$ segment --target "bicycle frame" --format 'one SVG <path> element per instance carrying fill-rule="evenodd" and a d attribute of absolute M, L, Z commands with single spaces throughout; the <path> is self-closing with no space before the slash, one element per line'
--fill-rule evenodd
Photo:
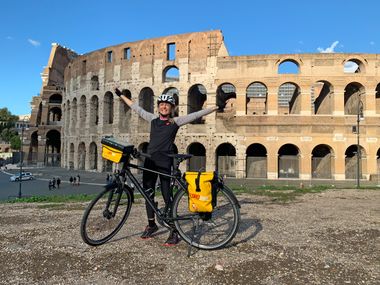
<path fill-rule="evenodd" d="M 127 160 L 123 165 L 120 176 L 129 178 L 135 187 L 152 209 L 155 213 L 159 221 L 161 221 L 164 226 L 170 228 L 170 226 L 166 223 L 175 220 L 177 219 L 170 216 L 165 218 L 165 216 L 152 200 L 146 193 L 142 185 L 132 173 L 130 169 L 131 168 L 149 172 L 154 173 L 168 177 L 176 184 L 184 190 L 186 191 L 186 186 L 182 179 L 180 170 L 176 166 L 173 170 L 174 174 L 168 174 L 157 171 L 150 169 L 131 163 Z M 121 181 L 118 182 L 122 183 Z"/>

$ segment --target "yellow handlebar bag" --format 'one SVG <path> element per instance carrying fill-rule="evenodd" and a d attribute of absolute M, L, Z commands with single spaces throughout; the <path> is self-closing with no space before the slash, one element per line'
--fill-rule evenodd
<path fill-rule="evenodd" d="M 185 172 L 184 176 L 188 186 L 189 202 L 189 210 L 192 212 L 212 212 L 214 207 L 216 206 L 217 175 L 215 172 Z"/>

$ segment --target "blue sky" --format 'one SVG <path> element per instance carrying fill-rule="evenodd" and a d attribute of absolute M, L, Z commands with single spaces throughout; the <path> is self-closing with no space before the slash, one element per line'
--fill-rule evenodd
<path fill-rule="evenodd" d="M 248 0 L 243 1 L 207 0 L 177 1 L 137 0 L 133 1 L 123 0 L 93 1 L 85 0 L 1 0 L 0 8 L 0 108 L 6 107 L 14 114 L 29 114 L 31 98 L 40 92 L 42 82 L 40 74 L 47 63 L 52 43 L 56 42 L 72 49 L 81 54 L 96 50 L 111 45 L 167 35 L 219 29 L 223 32 L 226 45 L 230 55 L 238 56 L 242 55 L 331 52 L 380 53 L 380 18 L 378 14 L 380 7 L 380 1 L 370 0 L 321 0 L 317 1 L 299 0 L 268 0 L 264 1 Z"/>

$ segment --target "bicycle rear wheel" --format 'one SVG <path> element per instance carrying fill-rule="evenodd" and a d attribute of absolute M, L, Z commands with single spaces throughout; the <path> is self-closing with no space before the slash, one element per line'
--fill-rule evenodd
<path fill-rule="evenodd" d="M 80 232 L 81 230 L 81 236 L 84 242 L 90 245 L 95 246 L 103 244 L 108 241 L 114 236 L 116 235 L 123 225 L 128 217 L 131 207 L 131 193 L 124 185 L 124 188 L 120 188 L 115 184 L 106 185 L 106 189 L 99 194 L 87 207 L 82 218 Z"/>
<path fill-rule="evenodd" d="M 212 250 L 222 248 L 233 239 L 238 230 L 240 222 L 240 210 L 238 202 L 231 189 L 224 185 L 220 186 L 217 192 L 217 204 L 212 213 L 194 213 L 189 211 L 188 196 L 187 191 L 183 190 L 178 191 L 173 202 L 173 211 L 174 223 L 182 239 L 191 245 L 199 249 Z"/>

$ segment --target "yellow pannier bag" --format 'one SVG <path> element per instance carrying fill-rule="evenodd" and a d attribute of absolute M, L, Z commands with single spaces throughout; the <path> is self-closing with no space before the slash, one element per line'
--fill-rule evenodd
<path fill-rule="evenodd" d="M 187 183 L 188 192 L 189 200 L 189 210 L 192 212 L 212 212 L 216 204 L 217 176 L 216 172 L 185 172 L 184 176 Z"/>
<path fill-rule="evenodd" d="M 133 152 L 133 145 L 130 145 L 124 142 L 119 141 L 112 137 L 104 137 L 106 138 L 102 138 L 101 142 L 102 146 L 102 157 L 113 162 L 118 163 L 124 161 L 127 156 Z"/>

